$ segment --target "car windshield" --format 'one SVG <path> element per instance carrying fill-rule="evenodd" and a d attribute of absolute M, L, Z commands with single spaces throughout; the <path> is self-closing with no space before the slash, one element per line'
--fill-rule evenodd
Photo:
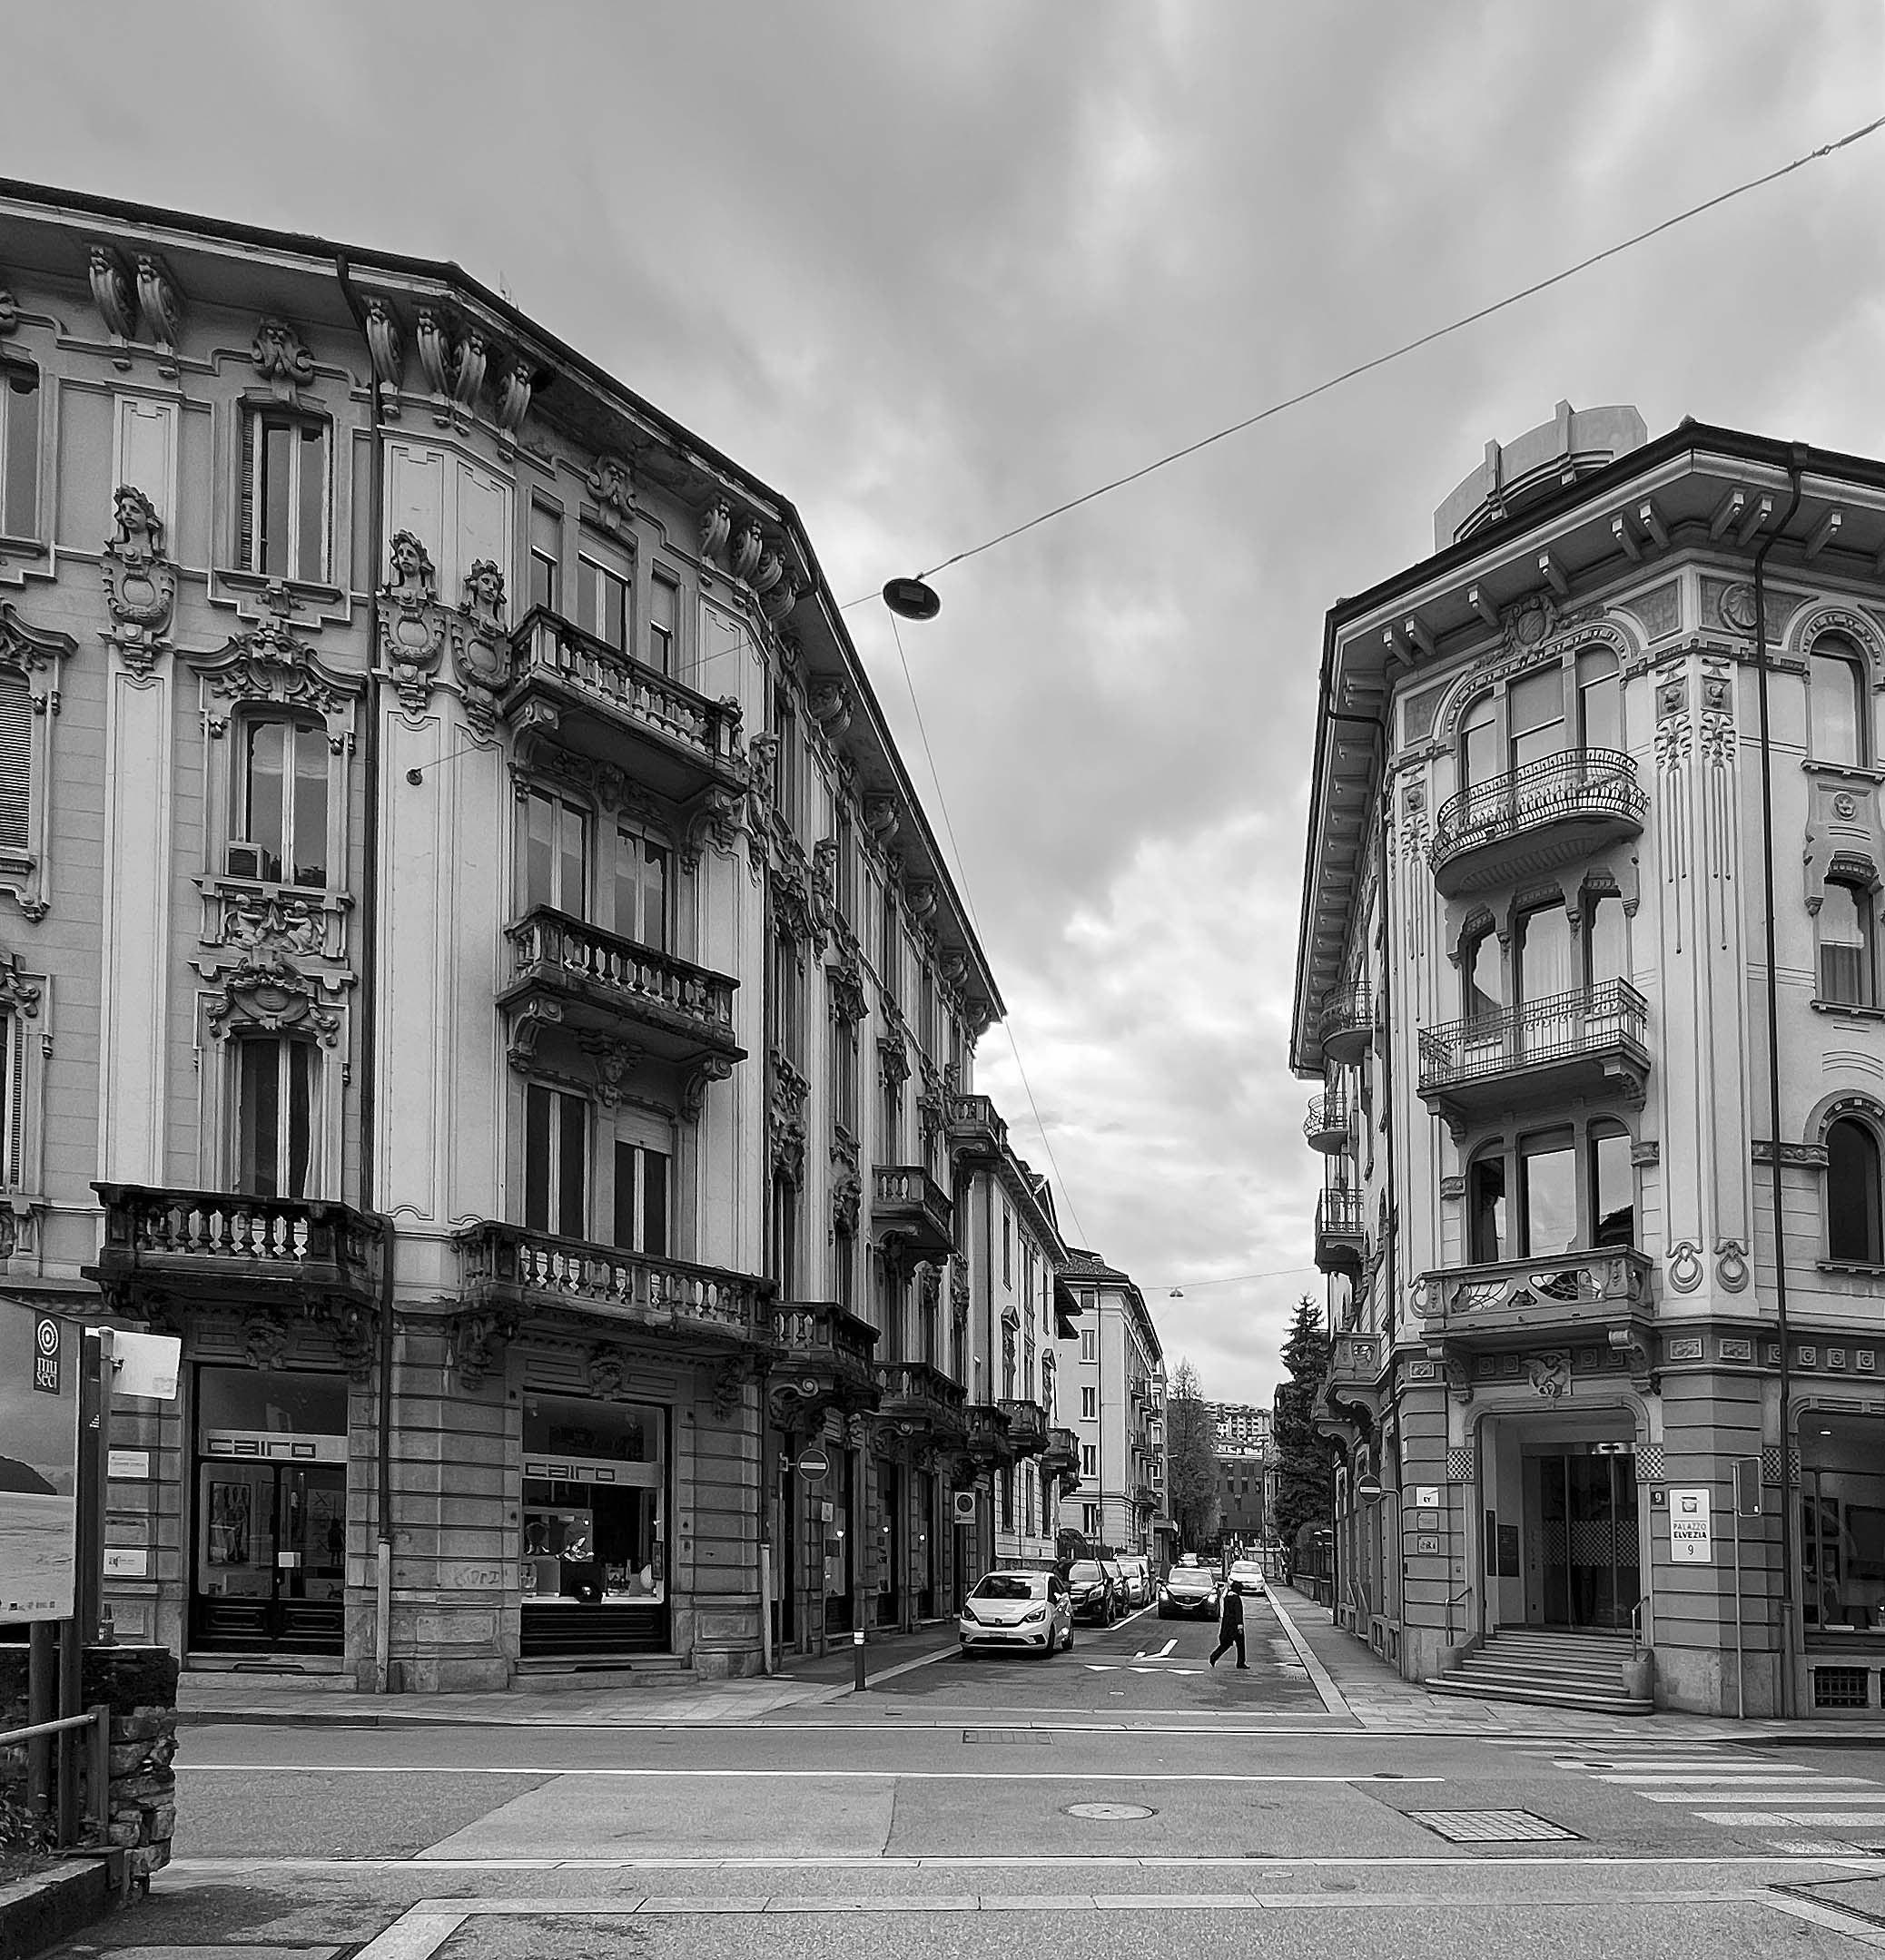
<path fill-rule="evenodd" d="M 1207 1582 L 1209 1576 L 1201 1567 L 1176 1568 L 1170 1576 L 1173 1582 L 1189 1583 L 1197 1583 Z"/>
<path fill-rule="evenodd" d="M 1248 1575 L 1258 1573 L 1259 1568 L 1254 1561 L 1240 1561 L 1234 1563 L 1231 1569 L 1233 1572 Z"/>
<path fill-rule="evenodd" d="M 1091 1581 L 1103 1578 L 1103 1570 L 1096 1561 L 1079 1561 L 1071 1567 L 1070 1579 L 1076 1582 Z"/>
<path fill-rule="evenodd" d="M 1021 1573 L 992 1573 L 983 1577 L 973 1589 L 971 1598 L 989 1600 L 1018 1601 L 1040 1598 L 1045 1595 L 1046 1583 L 1043 1576 Z"/>

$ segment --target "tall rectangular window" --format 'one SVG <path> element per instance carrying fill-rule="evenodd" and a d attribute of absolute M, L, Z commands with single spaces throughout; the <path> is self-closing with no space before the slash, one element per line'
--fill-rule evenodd
<path fill-rule="evenodd" d="M 834 1012 L 830 1027 L 832 1111 L 833 1120 L 855 1140 L 858 1134 L 858 1071 L 859 1046 L 856 1024 Z"/>
<path fill-rule="evenodd" d="M 648 663 L 658 671 L 670 675 L 677 674 L 679 658 L 680 587 L 676 581 L 656 569 L 651 576 L 649 597 Z"/>
<path fill-rule="evenodd" d="M 255 1038 L 239 1041 L 236 1053 L 236 1190 L 250 1196 L 274 1197 L 309 1197 L 314 1152 L 314 1074 L 317 1053 L 312 1043 L 282 1039 Z"/>
<path fill-rule="evenodd" d="M 880 1081 L 879 1143 L 880 1154 L 879 1161 L 894 1164 L 902 1160 L 903 1120 L 903 1078 L 893 1073 L 886 1073 Z"/>
<path fill-rule="evenodd" d="M 324 582 L 327 576 L 330 432 L 327 423 L 286 411 L 255 410 L 248 416 L 242 497 L 242 562 L 246 568 L 268 576 L 305 582 Z"/>
<path fill-rule="evenodd" d="M 886 884 L 883 895 L 880 938 L 880 980 L 893 1003 L 900 1000 L 901 987 L 900 958 L 901 940 L 897 907 L 893 890 Z"/>
<path fill-rule="evenodd" d="M 669 1253 L 669 1157 L 664 1152 L 618 1138 L 614 1147 L 614 1245 L 659 1258 Z"/>
<path fill-rule="evenodd" d="M 248 846 L 248 857 L 231 856 L 230 872 L 317 889 L 326 885 L 329 746 L 324 727 L 320 723 L 271 716 L 245 720 L 239 724 L 238 751 L 241 770 L 234 811 L 237 846 Z"/>
<path fill-rule="evenodd" d="M 1003 1286 L 1012 1286 L 1012 1216 L 1004 1200 L 1002 1221 L 1002 1267 Z"/>
<path fill-rule="evenodd" d="M 629 643 L 629 584 L 625 575 L 585 556 L 577 560 L 577 625 L 612 648 L 627 653 Z"/>
<path fill-rule="evenodd" d="M 0 535 L 25 539 L 37 535 L 40 425 L 39 375 L 32 366 L 0 364 Z"/>
<path fill-rule="evenodd" d="M 669 950 L 669 895 L 671 888 L 671 853 L 667 845 L 638 832 L 618 826 L 616 842 L 614 930 L 617 933 L 653 950 Z"/>
<path fill-rule="evenodd" d="M 1092 1386 L 1083 1386 L 1081 1390 L 1081 1420 L 1092 1421 L 1097 1419 L 1097 1389 Z"/>
<path fill-rule="evenodd" d="M 22 857 L 31 851 L 31 764 L 35 722 L 30 688 L 23 671 L 0 669 L 0 852 Z"/>
<path fill-rule="evenodd" d="M 787 1178 L 775 1177 L 773 1181 L 770 1230 L 770 1275 L 777 1285 L 781 1297 L 788 1300 L 797 1296 L 799 1193 L 797 1187 Z"/>
<path fill-rule="evenodd" d="M 22 1014 L 0 1011 L 0 1189 L 17 1189 L 23 1181 L 25 1020 Z"/>
<path fill-rule="evenodd" d="M 1081 1446 L 1081 1475 L 1090 1480 L 1097 1475 L 1097 1445 L 1084 1443 Z"/>
<path fill-rule="evenodd" d="M 803 1019 L 803 973 L 797 946 L 789 931 L 776 929 L 771 940 L 770 1037 L 772 1048 L 795 1067 L 802 1066 L 804 1043 Z"/>
<path fill-rule="evenodd" d="M 855 906 L 855 852 L 853 822 L 848 812 L 840 807 L 834 823 L 834 898 L 840 916 L 855 930 L 858 923 Z"/>
<path fill-rule="evenodd" d="M 1081 1332 L 1081 1361 L 1091 1364 L 1097 1360 L 1097 1330 L 1088 1327 Z"/>
<path fill-rule="evenodd" d="M 525 1227 L 576 1238 L 586 1238 L 587 1226 L 587 1107 L 581 1098 L 534 1083 L 526 1087 L 525 1189 Z"/>
<path fill-rule="evenodd" d="M 774 781 L 774 802 L 788 830 L 796 832 L 799 821 L 800 799 L 800 762 L 795 714 L 787 691 L 778 687 L 774 694 L 774 733 L 777 739 Z"/>
<path fill-rule="evenodd" d="M 1570 1131 L 1521 1138 L 1519 1144 L 1520 1209 L 1525 1236 L 1524 1255 L 1535 1256 L 1569 1251 L 1580 1244 L 1575 1196 L 1575 1160 Z"/>
<path fill-rule="evenodd" d="M 524 911 L 548 906 L 582 919 L 587 917 L 587 819 L 584 810 L 558 797 L 533 789 L 527 796 L 524 813 Z"/>
<path fill-rule="evenodd" d="M 1097 1536 L 1100 1528 L 1100 1507 L 1097 1502 L 1082 1504 L 1082 1532 L 1090 1539 Z"/>
<path fill-rule="evenodd" d="M 557 613 L 560 611 L 561 519 L 556 510 L 533 501 L 530 511 L 528 583 L 529 607 Z"/>

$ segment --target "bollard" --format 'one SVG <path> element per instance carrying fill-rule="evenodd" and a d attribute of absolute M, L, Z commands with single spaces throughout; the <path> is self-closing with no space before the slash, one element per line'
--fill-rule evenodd
<path fill-rule="evenodd" d="M 860 1629 L 854 1632 L 854 1692 L 865 1691 L 867 1686 L 865 1669 L 865 1633 Z"/>

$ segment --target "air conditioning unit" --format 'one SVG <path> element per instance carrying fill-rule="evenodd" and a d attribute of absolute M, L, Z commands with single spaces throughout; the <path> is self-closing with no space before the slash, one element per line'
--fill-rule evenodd
<path fill-rule="evenodd" d="M 267 854 L 262 845 L 246 841 L 232 840 L 227 844 L 225 868 L 227 876 L 258 881 L 265 878 Z"/>
<path fill-rule="evenodd" d="M 978 1509 L 976 1493 L 972 1491 L 959 1491 L 952 1493 L 952 1516 L 957 1524 L 973 1524 L 976 1521 Z"/>

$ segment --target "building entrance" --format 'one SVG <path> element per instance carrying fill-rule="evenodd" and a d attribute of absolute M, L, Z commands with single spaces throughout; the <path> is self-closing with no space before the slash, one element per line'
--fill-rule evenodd
<path fill-rule="evenodd" d="M 1527 1524 L 1527 1620 L 1532 1622 L 1587 1630 L 1626 1629 L 1641 1594 L 1641 1562 L 1634 1456 L 1613 1447 L 1585 1445 L 1581 1452 L 1525 1458 Z"/>

